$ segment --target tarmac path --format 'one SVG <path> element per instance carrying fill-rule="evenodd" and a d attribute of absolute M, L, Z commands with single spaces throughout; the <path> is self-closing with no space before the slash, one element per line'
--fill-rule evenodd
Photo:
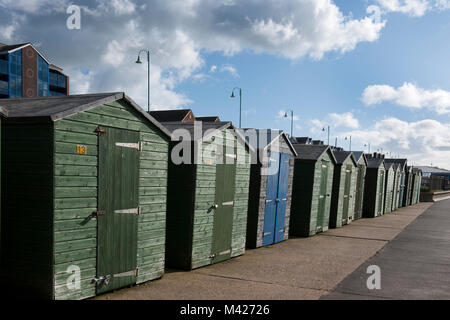
<path fill-rule="evenodd" d="M 445 200 L 437 203 L 420 216 L 375 256 L 361 266 L 338 285 L 333 292 L 322 299 L 359 299 L 391 299 L 400 300 L 404 299 L 411 300 L 450 300 L 450 200 Z M 367 268 L 372 265 L 379 266 L 381 273 L 381 289 L 368 290 L 367 285 L 367 280 L 370 276 L 367 272 Z"/>

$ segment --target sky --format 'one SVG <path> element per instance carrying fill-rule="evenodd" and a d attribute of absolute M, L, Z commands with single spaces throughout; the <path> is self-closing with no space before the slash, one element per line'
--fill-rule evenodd
<path fill-rule="evenodd" d="M 242 127 L 282 129 L 289 133 L 291 121 L 285 114 L 294 111 L 294 134 L 328 142 L 326 127 L 330 127 L 331 143 L 349 150 L 352 137 L 352 151 L 381 151 L 389 157 L 407 158 L 412 165 L 431 165 L 450 169 L 450 0 L 150 0 L 0 0 L 0 42 L 9 44 L 31 42 L 51 61 L 64 69 L 71 79 L 71 94 L 123 91 L 145 109 L 147 105 L 147 64 L 134 64 L 141 49 L 151 50 L 151 109 L 191 108 L 196 116 L 216 116 L 239 125 L 239 99 L 230 98 L 233 87 L 242 88 L 243 108 Z M 66 22 L 70 15 L 66 12 L 70 5 L 78 5 L 81 11 L 81 29 L 68 29 Z"/>

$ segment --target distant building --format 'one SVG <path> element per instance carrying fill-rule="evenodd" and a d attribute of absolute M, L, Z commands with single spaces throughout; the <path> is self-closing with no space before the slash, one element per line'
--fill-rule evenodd
<path fill-rule="evenodd" d="M 0 99 L 9 98 L 30 98 L 52 96 L 65 96 L 69 95 L 69 77 L 63 73 L 62 69 L 54 65 L 40 52 L 30 43 L 8 45 L 0 43 Z"/>
<path fill-rule="evenodd" d="M 436 176 L 447 177 L 449 180 L 450 178 L 450 171 L 448 170 L 435 167 L 427 166 L 418 166 L 414 168 L 416 168 L 422 170 L 424 178 L 425 177 Z"/>

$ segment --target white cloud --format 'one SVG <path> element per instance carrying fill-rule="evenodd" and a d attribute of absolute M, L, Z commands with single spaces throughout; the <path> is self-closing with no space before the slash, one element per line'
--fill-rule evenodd
<path fill-rule="evenodd" d="M 436 112 L 439 114 L 450 114 L 450 92 L 441 89 L 431 90 L 427 90 L 417 87 L 413 84 L 407 82 L 398 88 L 394 88 L 388 85 L 373 85 L 366 88 L 363 93 L 362 100 L 367 105 L 376 105 L 385 102 L 390 102 L 400 106 L 416 109 L 427 108 Z"/>
<path fill-rule="evenodd" d="M 152 50 L 151 61 L 152 104 L 159 106 L 175 106 L 189 103 L 190 99 L 175 90 L 179 84 L 189 78 L 199 79 L 199 69 L 205 65 L 201 54 L 215 52 L 230 55 L 245 51 L 278 55 L 292 59 L 307 57 L 318 59 L 331 52 L 343 53 L 353 50 L 360 42 L 371 42 L 378 39 L 385 24 L 374 10 L 358 19 L 344 15 L 333 0 L 278 0 L 252 1 L 176 0 L 167 1 L 151 0 L 145 2 L 138 0 L 86 0 L 79 2 L 82 7 L 82 30 L 70 31 L 65 27 L 66 11 L 70 0 L 0 0 L 0 20 L 3 27 L 0 37 L 0 41 L 11 43 L 38 39 L 47 56 L 56 64 L 67 70 L 81 68 L 93 72 L 88 84 L 74 86 L 72 92 L 77 93 L 122 90 L 126 92 L 140 104 L 145 105 L 147 77 L 145 67 L 134 65 L 139 49 L 148 49 Z M 210 68 L 210 73 L 221 70 L 237 77 L 239 73 L 232 65 Z M 18 15 L 24 15 L 26 19 L 12 28 Z"/>
<path fill-rule="evenodd" d="M 354 129 L 358 129 L 359 127 L 359 121 L 355 118 L 353 114 L 349 112 L 341 114 L 333 113 L 329 114 L 330 121 L 334 126 L 335 127 L 344 127 Z"/>
<path fill-rule="evenodd" d="M 220 71 L 222 72 L 226 72 L 230 73 L 233 77 L 239 77 L 239 74 L 236 68 L 231 65 L 227 64 L 222 66 Z"/>
<path fill-rule="evenodd" d="M 414 17 L 419 17 L 424 15 L 427 11 L 431 9 L 431 6 L 428 0 L 377 0 L 380 7 L 389 12 L 397 12 L 407 14 Z"/>
<path fill-rule="evenodd" d="M 378 4 L 384 12 L 395 12 L 400 13 L 407 14 L 413 17 L 420 17 L 431 11 L 444 11 L 450 9 L 450 0 L 376 0 Z"/>
<path fill-rule="evenodd" d="M 328 114 L 326 118 L 322 120 L 315 119 L 311 121 L 311 132 L 315 134 L 320 134 L 325 127 L 329 126 L 334 129 L 341 128 L 357 129 L 360 127 L 359 122 L 354 116 L 351 112 L 341 114 L 333 113 Z"/>
<path fill-rule="evenodd" d="M 390 117 L 383 120 L 376 122 L 374 126 L 367 130 L 356 130 L 344 133 L 340 136 L 346 136 L 351 135 L 356 144 L 363 145 L 367 143 L 371 143 L 372 151 L 382 148 L 384 153 L 391 152 L 393 156 L 399 156 L 408 158 L 410 162 L 414 162 L 418 165 L 428 165 L 431 163 L 450 169 L 450 123 L 444 123 L 434 120 L 424 120 L 416 122 L 408 122 L 392 117 Z"/>
<path fill-rule="evenodd" d="M 218 66 L 215 65 L 211 66 L 211 67 L 209 72 L 212 73 L 216 72 L 217 71 L 217 67 Z"/>

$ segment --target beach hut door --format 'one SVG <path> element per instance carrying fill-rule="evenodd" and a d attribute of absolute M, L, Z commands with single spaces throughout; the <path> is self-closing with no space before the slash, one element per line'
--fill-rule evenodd
<path fill-rule="evenodd" d="M 97 224 L 97 276 L 94 280 L 97 288 L 97 294 L 113 290 L 136 283 L 136 278 L 138 274 L 137 263 L 137 220 L 140 213 L 138 198 L 139 174 L 139 157 L 140 151 L 139 132 L 112 128 L 106 128 L 99 134 L 98 209 L 96 214 Z"/>
<path fill-rule="evenodd" d="M 290 159 L 290 154 L 281 154 L 280 161 L 279 177 L 278 190 L 278 194 L 277 211 L 275 229 L 275 243 L 277 243 L 285 240 L 285 222 L 287 205 L 288 187 L 289 183 Z"/>
<path fill-rule="evenodd" d="M 221 262 L 230 259 L 232 252 L 232 239 L 233 225 L 235 198 L 236 163 L 237 159 L 236 155 L 231 152 L 224 152 L 224 164 L 217 164 L 216 175 L 216 208 L 214 215 L 213 237 L 211 258 L 213 264 Z"/>

